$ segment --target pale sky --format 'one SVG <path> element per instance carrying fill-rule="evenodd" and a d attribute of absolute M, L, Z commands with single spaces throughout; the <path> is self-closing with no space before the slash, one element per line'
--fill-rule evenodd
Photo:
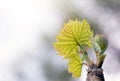
<path fill-rule="evenodd" d="M 33 49 L 32 53 L 33 52 L 35 47 L 36 49 L 38 42 L 40 42 L 42 32 L 43 33 L 52 33 L 52 32 L 54 29 L 54 24 L 56 24 L 60 22 L 58 18 L 59 18 L 59 15 L 56 11 L 52 0 L 0 0 L 0 81 L 16 81 L 16 80 L 10 69 L 12 66 L 11 64 L 17 59 L 15 58 L 19 58 L 19 56 L 23 56 L 21 54 L 22 51 L 28 51 L 32 49 Z M 34 81 L 37 81 L 37 78 L 33 75 L 29 75 L 32 76 L 33 76 L 33 78 L 31 77 L 29 81 L 36 78 L 36 80 Z M 44 80 L 45 79 L 41 80 L 44 81 Z M 33 68 L 35 69 L 34 66 Z"/>

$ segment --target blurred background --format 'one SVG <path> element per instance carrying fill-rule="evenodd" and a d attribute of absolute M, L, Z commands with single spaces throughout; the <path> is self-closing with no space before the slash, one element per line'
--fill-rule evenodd
<path fill-rule="evenodd" d="M 0 81 L 85 81 L 86 77 L 86 67 L 83 67 L 82 76 L 79 78 L 73 78 L 70 76 L 72 75 L 67 72 L 67 61 L 63 60 L 62 56 L 58 56 L 52 45 L 55 40 L 55 37 L 58 33 L 61 27 L 63 27 L 63 23 L 68 21 L 70 19 L 77 19 L 81 20 L 84 18 L 86 18 L 90 24 L 93 30 L 97 34 L 104 34 L 107 39 L 108 39 L 109 43 L 109 44 L 108 48 L 106 52 L 107 56 L 103 65 L 104 73 L 106 81 L 119 81 L 120 73 L 120 69 L 119 71 L 120 65 L 120 19 L 120 0 L 0 0 Z"/>

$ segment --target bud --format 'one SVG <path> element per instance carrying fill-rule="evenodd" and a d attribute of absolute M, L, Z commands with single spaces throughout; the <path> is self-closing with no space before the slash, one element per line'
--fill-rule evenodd
<path fill-rule="evenodd" d="M 103 54 L 107 48 L 108 46 L 108 42 L 103 35 L 96 35 L 93 39 L 93 48 L 95 51 L 96 52 L 101 53 L 99 54 Z"/>

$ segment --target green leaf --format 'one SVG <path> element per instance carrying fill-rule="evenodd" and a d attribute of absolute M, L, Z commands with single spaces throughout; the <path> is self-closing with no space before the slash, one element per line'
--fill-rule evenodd
<path fill-rule="evenodd" d="M 57 40 L 58 41 L 54 43 L 54 46 L 56 50 L 61 54 L 59 55 L 65 56 L 63 57 L 67 58 L 71 57 L 73 54 L 77 54 L 79 50 L 78 46 L 83 46 L 83 45 L 87 47 L 91 47 L 92 45 L 91 39 L 93 35 L 93 33 L 90 29 L 90 27 L 86 20 L 84 20 L 81 22 L 77 20 L 73 21 L 74 20 L 69 20 L 69 22 L 65 24 L 63 28 L 61 30 L 59 34 L 58 34 L 56 38 Z"/>
<path fill-rule="evenodd" d="M 78 48 L 76 42 L 57 42 L 55 43 L 54 44 L 56 49 L 59 53 L 61 55 L 65 57 L 63 58 L 68 58 L 74 54 L 76 54 L 78 52 Z"/>
<path fill-rule="evenodd" d="M 96 35 L 94 38 L 93 45 L 93 49 L 94 47 L 95 52 L 100 52 L 98 53 L 103 54 L 107 48 L 108 46 L 108 42 L 103 35 Z"/>
<path fill-rule="evenodd" d="M 69 57 L 68 68 L 68 72 L 72 73 L 72 76 L 75 77 L 80 77 L 81 76 L 82 66 L 82 64 L 83 66 L 82 61 L 79 55 L 78 54 L 74 54 L 70 59 Z"/>

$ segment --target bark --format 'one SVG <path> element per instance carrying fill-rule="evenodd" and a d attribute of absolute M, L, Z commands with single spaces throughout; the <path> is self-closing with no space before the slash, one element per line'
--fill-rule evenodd
<path fill-rule="evenodd" d="M 89 68 L 87 70 L 87 77 L 86 81 L 105 81 L 104 78 L 103 69 L 102 68 L 95 65 L 91 65 L 93 66 L 89 66 Z"/>

